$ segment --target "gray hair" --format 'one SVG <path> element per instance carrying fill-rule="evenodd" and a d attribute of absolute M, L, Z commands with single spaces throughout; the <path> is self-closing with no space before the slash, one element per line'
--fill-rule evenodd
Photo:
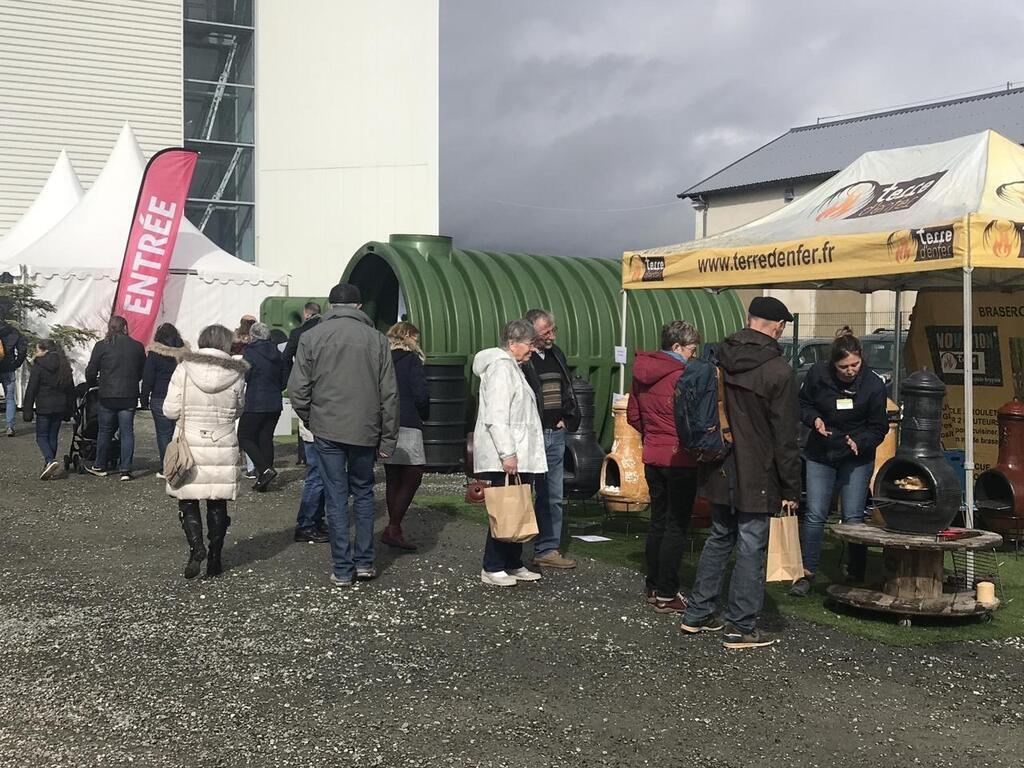
<path fill-rule="evenodd" d="M 500 343 L 503 348 L 508 348 L 511 344 L 518 343 L 532 343 L 536 335 L 532 322 L 525 319 L 513 320 L 505 324 L 501 330 L 500 337 Z"/>
<path fill-rule="evenodd" d="M 524 319 L 534 325 L 540 321 L 546 321 L 554 326 L 555 322 L 555 319 L 553 314 L 547 310 L 534 308 L 527 311 L 524 316 Z"/>
<path fill-rule="evenodd" d="M 205 327 L 201 332 L 198 339 L 198 344 L 199 348 L 206 348 L 217 349 L 226 353 L 230 353 L 234 338 L 232 331 L 221 325 L 217 324 Z"/>
<path fill-rule="evenodd" d="M 684 347 L 691 345 L 700 346 L 701 338 L 699 331 L 691 324 L 685 321 L 677 320 L 663 326 L 661 334 L 661 350 L 671 350 L 674 344 L 678 344 Z"/>

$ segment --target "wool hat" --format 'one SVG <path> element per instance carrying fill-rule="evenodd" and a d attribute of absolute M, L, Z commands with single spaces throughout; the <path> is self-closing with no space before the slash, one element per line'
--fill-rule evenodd
<path fill-rule="evenodd" d="M 257 340 L 265 340 L 270 338 L 271 330 L 267 324 L 260 322 L 256 322 L 251 326 L 249 333 L 252 339 Z"/>
<path fill-rule="evenodd" d="M 768 296 L 759 296 L 751 300 L 748 311 L 751 316 L 771 321 L 782 321 L 791 322 L 795 319 L 784 303 L 774 297 Z"/>
<path fill-rule="evenodd" d="M 361 293 L 358 287 L 350 283 L 340 283 L 331 289 L 329 296 L 329 303 L 333 305 L 344 304 L 358 304 L 362 302 Z"/>

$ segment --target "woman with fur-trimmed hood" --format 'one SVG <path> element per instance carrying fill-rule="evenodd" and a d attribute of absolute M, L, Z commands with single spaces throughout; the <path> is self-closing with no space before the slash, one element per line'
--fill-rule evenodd
<path fill-rule="evenodd" d="M 198 340 L 198 351 L 173 350 L 179 362 L 171 378 L 163 405 L 164 416 L 177 422 L 175 437 L 184 429 L 184 434 L 195 464 L 185 482 L 175 489 L 167 485 L 166 492 L 178 500 L 179 516 L 190 550 L 190 556 L 184 572 L 186 579 L 199 575 L 200 563 L 208 556 L 206 575 L 212 577 L 222 574 L 221 556 L 225 535 L 230 522 L 227 512 L 227 502 L 237 497 L 239 473 L 239 451 L 235 424 L 243 409 L 245 393 L 245 374 L 249 366 L 243 361 L 231 357 L 232 333 L 222 325 L 212 325 L 202 331 Z M 209 552 L 203 547 L 203 533 L 199 501 L 206 500 Z"/>

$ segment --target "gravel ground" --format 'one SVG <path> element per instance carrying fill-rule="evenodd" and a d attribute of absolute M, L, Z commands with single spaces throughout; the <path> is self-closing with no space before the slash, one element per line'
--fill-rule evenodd
<path fill-rule="evenodd" d="M 482 527 L 435 511 L 412 509 L 406 526 L 409 537 L 422 544 L 419 554 L 396 556 L 378 545 L 379 580 L 347 591 L 328 586 L 328 547 L 290 542 L 302 473 L 290 466 L 291 448 L 282 450 L 280 485 L 263 496 L 246 491 L 233 507 L 223 579 L 187 582 L 179 575 L 187 554 L 173 503 L 152 476 L 155 451 L 147 419 L 140 418 L 137 458 L 144 471 L 134 483 L 75 476 L 43 483 L 35 479 L 39 460 L 31 434 L 0 439 L 0 525 L 0 765 L 7 766 L 532 766 L 972 766 L 1020 766 L 1024 747 L 1023 649 L 1020 640 L 912 649 L 881 648 L 822 627 L 767 617 L 764 624 L 781 638 L 772 649 L 727 653 L 714 636 L 682 637 L 673 618 L 656 615 L 641 602 L 636 574 L 583 558 L 579 568 L 510 590 L 485 589 L 478 580 Z"/>

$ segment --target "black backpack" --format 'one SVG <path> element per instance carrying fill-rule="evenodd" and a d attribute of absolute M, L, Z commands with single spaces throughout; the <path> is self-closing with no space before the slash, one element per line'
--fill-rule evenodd
<path fill-rule="evenodd" d="M 725 404 L 723 374 L 718 364 L 714 348 L 709 345 L 704 358 L 691 358 L 676 384 L 674 396 L 674 417 L 680 445 L 691 453 L 698 462 L 706 463 L 719 462 L 728 456 L 732 448 L 733 440 Z"/>

